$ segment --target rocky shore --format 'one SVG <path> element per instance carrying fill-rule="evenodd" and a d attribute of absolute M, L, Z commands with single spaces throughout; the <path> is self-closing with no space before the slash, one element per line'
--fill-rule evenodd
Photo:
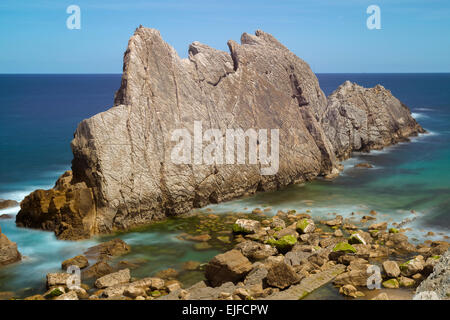
<path fill-rule="evenodd" d="M 287 212 L 279 211 L 275 217 L 256 207 L 251 214 L 216 215 L 212 213 L 197 213 L 181 219 L 195 219 L 198 223 L 192 228 L 184 228 L 179 236 L 180 240 L 197 242 L 214 246 L 218 241 L 228 245 L 226 251 L 216 256 L 207 263 L 188 261 L 183 266 L 185 272 L 203 272 L 204 280 L 186 287 L 180 273 L 174 269 L 167 269 L 140 279 L 133 278 L 133 270 L 139 262 L 121 261 L 117 263 L 118 257 L 125 257 L 134 249 L 118 238 L 91 248 L 78 256 L 62 262 L 61 272 L 47 274 L 47 292 L 25 298 L 28 300 L 75 300 L 79 299 L 100 300 L 153 300 L 157 299 L 172 300 L 209 300 L 302 299 L 323 286 L 333 284 L 336 292 L 350 299 L 388 300 L 408 296 L 412 298 L 417 287 L 417 292 L 436 290 L 440 299 L 448 299 L 449 242 L 428 240 L 417 246 L 409 242 L 404 229 L 399 229 L 377 220 L 375 211 L 371 211 L 372 219 L 345 219 L 339 215 L 330 220 L 314 221 L 307 212 L 297 213 L 294 209 Z M 71 276 L 63 270 L 74 264 L 81 269 L 81 283 L 78 288 L 69 289 L 67 280 Z"/>
<path fill-rule="evenodd" d="M 342 167 L 338 160 L 348 158 L 353 151 L 367 151 L 393 144 L 425 131 L 413 118 L 409 109 L 393 96 L 390 91 L 379 85 L 368 89 L 346 81 L 327 100 L 308 64 L 296 56 L 271 35 L 262 31 L 256 31 L 255 35 L 243 33 L 240 45 L 234 41 L 228 41 L 229 52 L 223 52 L 197 42 L 190 44 L 188 59 L 181 59 L 172 47 L 165 42 L 157 30 L 139 27 L 131 38 L 124 56 L 124 70 L 120 89 L 116 93 L 113 108 L 80 122 L 71 145 L 73 153 L 72 171 L 64 173 L 51 190 L 36 190 L 24 199 L 16 219 L 18 226 L 54 231 L 58 238 L 74 240 L 131 228 L 169 217 L 184 214 L 193 209 L 262 191 L 272 190 L 322 177 L 334 179 Z M 279 169 L 274 175 L 262 175 L 260 164 L 175 164 L 170 159 L 174 143 L 171 139 L 172 130 L 183 128 L 193 134 L 195 121 L 201 121 L 204 130 L 211 129 L 279 129 Z"/>

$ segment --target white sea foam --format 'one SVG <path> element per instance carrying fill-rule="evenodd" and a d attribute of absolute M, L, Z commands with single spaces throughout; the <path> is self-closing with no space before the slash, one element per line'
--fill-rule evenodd
<path fill-rule="evenodd" d="M 413 118 L 417 120 L 423 118 L 428 118 L 428 116 L 422 113 L 412 112 L 411 115 Z"/>

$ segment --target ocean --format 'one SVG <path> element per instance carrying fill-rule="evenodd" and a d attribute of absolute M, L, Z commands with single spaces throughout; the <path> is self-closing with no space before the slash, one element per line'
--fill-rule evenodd
<path fill-rule="evenodd" d="M 427 239 L 441 240 L 450 234 L 450 85 L 450 74 L 318 74 L 320 85 L 327 96 L 347 79 L 369 88 L 379 83 L 384 86 L 411 109 L 415 118 L 429 133 L 412 138 L 410 143 L 401 143 L 383 150 L 366 153 L 355 153 L 352 158 L 344 162 L 345 169 L 339 178 L 331 182 L 319 180 L 304 184 L 292 186 L 276 192 L 262 193 L 247 198 L 209 206 L 205 209 L 216 213 L 225 212 L 245 212 L 257 207 L 271 207 L 273 212 L 286 209 L 307 210 L 316 218 L 329 218 L 331 212 L 349 216 L 353 213 L 364 214 L 374 209 L 380 218 L 390 222 L 411 221 L 404 226 L 411 228 L 407 235 L 414 241 Z M 114 92 L 119 88 L 121 75 L 0 75 L 0 199 L 22 200 L 27 194 L 38 188 L 50 189 L 60 174 L 69 169 L 72 157 L 70 143 L 77 125 L 81 120 L 108 109 L 113 103 Z M 0 291 L 12 291 L 18 297 L 45 291 L 45 276 L 47 272 L 59 270 L 63 260 L 82 253 L 87 248 L 109 237 L 98 237 L 84 241 L 73 242 L 56 240 L 52 233 L 35 230 L 16 228 L 14 219 L 0 220 L 0 228 L 12 241 L 17 242 L 20 251 L 24 257 L 23 261 L 0 269 Z M 191 243 L 177 239 L 175 230 L 150 228 L 143 231 L 123 233 L 119 236 L 133 246 L 134 253 L 124 258 L 145 258 L 149 262 L 132 272 L 135 276 L 150 275 L 157 271 L 170 267 L 179 269 L 182 262 L 190 260 L 205 262 L 219 252 L 215 249 L 200 251 L 194 249 Z M 360 162 L 368 162 L 373 165 L 373 169 L 358 169 L 353 166 Z M 17 207 L 0 210 L 0 214 L 17 214 Z M 424 236 L 429 231 L 433 231 L 435 236 Z"/>

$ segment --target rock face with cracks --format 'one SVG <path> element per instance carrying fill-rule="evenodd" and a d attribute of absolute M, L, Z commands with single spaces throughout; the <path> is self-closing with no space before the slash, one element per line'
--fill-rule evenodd
<path fill-rule="evenodd" d="M 346 82 L 327 100 L 308 64 L 291 52 L 271 35 L 262 31 L 256 31 L 255 35 L 243 33 L 240 44 L 234 41 L 228 41 L 229 52 L 220 51 L 197 42 L 190 44 L 188 59 L 181 59 L 173 48 L 164 41 L 157 30 L 139 27 L 129 41 L 125 54 L 121 86 L 116 94 L 113 108 L 80 122 L 71 145 L 73 153 L 72 174 L 68 174 L 51 190 L 37 190 L 24 199 L 16 221 L 19 226 L 53 230 L 60 239 L 77 239 L 129 228 L 187 212 L 193 208 L 224 201 L 261 191 L 272 190 L 339 172 L 336 157 L 347 157 L 352 150 L 368 150 L 404 140 L 408 136 L 424 131 L 411 116 L 409 110 L 381 86 L 367 89 Z M 216 162 L 210 165 L 204 162 L 207 147 L 225 137 L 227 129 L 255 130 L 258 135 L 260 129 L 267 130 L 268 156 L 273 155 L 275 138 L 271 129 L 279 129 L 279 164 L 249 163 L 237 164 L 236 148 L 229 153 L 231 163 L 223 156 L 215 149 Z M 183 154 L 182 161 L 173 155 L 174 149 L 182 140 L 173 139 L 174 130 L 181 130 L 195 139 L 194 131 L 201 125 L 201 132 L 217 128 L 222 134 L 187 148 L 203 155 L 196 160 L 193 154 Z M 247 154 L 264 152 L 260 135 L 255 141 L 245 140 Z"/>

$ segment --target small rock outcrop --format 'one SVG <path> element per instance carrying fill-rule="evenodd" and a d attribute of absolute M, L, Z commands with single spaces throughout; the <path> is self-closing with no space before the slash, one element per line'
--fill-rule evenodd
<path fill-rule="evenodd" d="M 0 199 L 0 210 L 12 207 L 18 206 L 20 204 L 17 201 L 13 200 L 8 200 Z"/>
<path fill-rule="evenodd" d="M 8 239 L 5 234 L 2 233 L 1 228 L 0 227 L 0 267 L 9 264 L 16 262 L 21 260 L 21 255 L 18 250 L 17 247 L 16 243 L 13 242 Z"/>
<path fill-rule="evenodd" d="M 229 200 L 260 191 L 275 190 L 291 184 L 308 181 L 320 176 L 327 178 L 336 177 L 341 167 L 336 159 L 348 157 L 352 151 L 378 149 L 424 131 L 411 116 L 410 111 L 387 90 L 380 86 L 368 89 L 346 82 L 329 97 L 328 102 L 308 64 L 296 56 L 271 35 L 262 31 L 256 31 L 255 35 L 243 33 L 240 44 L 234 41 L 228 41 L 229 52 L 223 52 L 197 42 L 190 44 L 188 59 L 181 59 L 173 48 L 164 41 L 157 30 L 139 27 L 131 38 L 124 56 L 124 69 L 121 86 L 116 94 L 113 108 L 80 122 L 71 145 L 73 153 L 72 172 L 65 173 L 51 190 L 36 190 L 23 200 L 16 221 L 19 226 L 51 230 L 61 239 L 79 239 L 120 230 L 185 213 L 194 208 Z M 226 150 L 212 152 L 215 158 L 212 165 L 205 162 L 206 150 L 230 129 L 246 132 L 267 130 L 267 155 L 276 149 L 272 129 L 279 130 L 279 163 L 252 163 L 248 160 L 238 164 L 237 147 L 225 157 Z M 173 160 L 174 148 L 179 144 L 172 138 L 175 130 L 183 130 L 194 142 L 187 149 L 201 155 L 199 159 L 183 149 L 183 159 Z M 259 153 L 265 150 L 258 139 L 244 139 L 243 148 Z M 209 129 L 217 129 L 221 133 L 208 139 L 203 134 Z M 194 144 L 199 130 L 201 143 Z"/>
<path fill-rule="evenodd" d="M 365 88 L 349 81 L 346 81 L 328 97 L 328 104 L 326 112 L 321 120 L 325 133 L 333 145 L 336 155 L 340 158 L 348 158 L 353 151 L 368 151 L 374 149 L 381 149 L 387 146 L 403 141 L 408 141 L 408 137 L 426 132 L 411 115 L 410 110 L 381 85 L 370 88 Z"/>

